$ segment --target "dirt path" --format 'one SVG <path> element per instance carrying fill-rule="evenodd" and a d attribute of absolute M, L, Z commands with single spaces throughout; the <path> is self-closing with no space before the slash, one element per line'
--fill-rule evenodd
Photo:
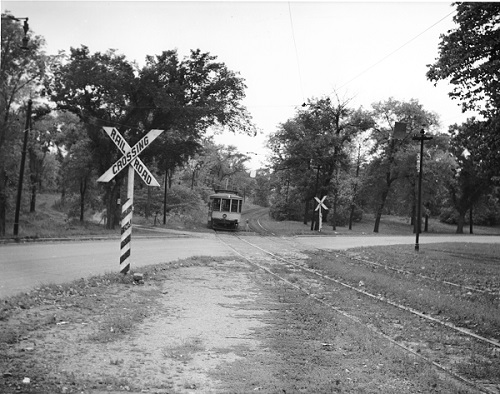
<path fill-rule="evenodd" d="M 213 262 L 207 266 L 188 266 L 169 271 L 168 279 L 163 281 L 159 300 L 155 296 L 154 314 L 134 327 L 134 331 L 117 340 L 103 342 L 88 339 L 94 335 L 99 322 L 81 321 L 71 314 L 60 314 L 55 318 L 59 323 L 33 337 L 27 336 L 10 351 L 21 353 L 28 351 L 39 361 L 51 365 L 52 371 L 48 378 L 62 382 L 61 393 L 84 392 L 73 388 L 85 386 L 89 393 L 131 392 L 152 393 L 205 393 L 220 392 L 218 375 L 226 373 L 224 366 L 248 355 L 266 351 L 254 332 L 267 328 L 266 318 L 270 304 L 255 286 L 255 278 L 261 274 L 252 270 L 244 263 L 230 260 L 220 263 Z M 29 386 L 12 387 L 13 392 L 21 392 Z M 146 293 L 154 288 L 146 283 L 141 290 Z M 38 377 L 26 375 L 32 380 L 32 389 Z M 149 308 L 148 304 L 141 302 L 139 308 Z M 127 295 L 117 291 L 117 297 Z"/>

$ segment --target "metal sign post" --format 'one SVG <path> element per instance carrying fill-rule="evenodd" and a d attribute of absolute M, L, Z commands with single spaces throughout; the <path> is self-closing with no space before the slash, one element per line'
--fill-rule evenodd
<path fill-rule="evenodd" d="M 319 198 L 315 197 L 314 198 L 317 202 L 318 204 L 316 208 L 315 207 L 315 211 L 319 211 L 318 214 L 318 231 L 321 232 L 322 224 L 322 214 L 321 210 L 322 208 L 326 210 L 328 210 L 328 209 L 324 204 L 324 200 L 326 199 L 326 195 L 320 200 Z"/>
<path fill-rule="evenodd" d="M 134 170 L 138 174 L 143 181 L 149 186 L 160 186 L 157 181 L 138 156 L 150 143 L 160 135 L 164 130 L 153 129 L 131 148 L 116 128 L 107 127 L 103 127 L 104 130 L 119 149 L 123 156 L 108 169 L 97 181 L 100 182 L 108 182 L 112 179 L 125 168 L 128 168 L 127 193 L 127 199 L 122 206 L 121 233 L 120 273 L 126 274 L 130 269 L 131 240 L 132 230 L 133 196 L 134 188 Z"/>

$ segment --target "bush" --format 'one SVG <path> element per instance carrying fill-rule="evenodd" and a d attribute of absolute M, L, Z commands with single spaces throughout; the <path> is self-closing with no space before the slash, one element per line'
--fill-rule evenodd
<path fill-rule="evenodd" d="M 303 203 L 299 200 L 290 200 L 286 201 L 282 199 L 279 199 L 272 204 L 270 208 L 270 216 L 277 221 L 292 220 L 298 221 L 302 220 L 303 216 Z"/>
<path fill-rule="evenodd" d="M 204 205 L 204 201 L 196 189 L 191 189 L 182 185 L 175 185 L 167 190 L 166 203 L 167 212 L 183 213 L 188 208 L 193 206 Z M 150 214 L 152 215 L 156 212 L 163 212 L 163 202 L 164 192 L 162 188 L 152 188 L 149 192 L 150 195 L 148 200 L 148 191 L 146 187 L 135 190 L 134 211 L 140 215 L 145 215 L 149 199 L 149 204 Z"/>
<path fill-rule="evenodd" d="M 482 204 L 477 207 L 473 208 L 473 224 L 478 225 L 491 226 L 496 225 L 500 223 L 500 213 L 498 207 L 493 204 L 491 205 Z M 449 224 L 456 225 L 458 222 L 458 213 L 455 208 L 450 207 L 446 207 L 448 208 L 443 208 L 439 217 L 440 221 L 444 223 Z M 465 224 L 469 224 L 469 215 L 468 212 L 465 216 Z"/>

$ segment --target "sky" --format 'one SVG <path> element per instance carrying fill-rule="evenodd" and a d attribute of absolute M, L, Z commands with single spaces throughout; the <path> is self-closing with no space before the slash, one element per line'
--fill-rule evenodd
<path fill-rule="evenodd" d="M 448 93 L 451 89 L 447 82 L 441 82 L 436 86 L 425 78 L 427 66 L 437 59 L 440 36 L 456 26 L 453 21 L 454 7 L 445 2 L 344 2 L 324 1 L 320 2 L 168 1 L 1 1 L 1 12 L 8 10 L 16 17 L 28 17 L 31 31 L 46 38 L 46 54 L 57 54 L 59 50 L 69 51 L 70 47 L 88 46 L 91 52 L 105 51 L 111 48 L 142 66 L 147 55 L 156 55 L 165 50 L 176 49 L 182 59 L 192 49 L 200 49 L 215 56 L 243 78 L 247 86 L 245 104 L 260 132 L 255 137 L 227 134 L 217 137 L 217 143 L 231 144 L 252 157 L 251 167 L 255 168 L 264 163 L 267 154 L 266 139 L 282 123 L 293 117 L 302 104 L 309 99 L 327 96 L 350 100 L 352 107 L 370 109 L 372 103 L 386 100 L 391 97 L 398 100 L 417 99 L 426 110 L 435 112 L 440 116 L 443 132 L 452 124 L 462 122 L 474 114 L 463 114 L 457 101 L 450 100 Z"/>

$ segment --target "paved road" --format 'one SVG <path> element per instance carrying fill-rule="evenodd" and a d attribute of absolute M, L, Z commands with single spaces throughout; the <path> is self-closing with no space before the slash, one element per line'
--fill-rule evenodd
<path fill-rule="evenodd" d="M 61 283 L 108 272 L 117 272 L 119 267 L 120 243 L 119 239 L 98 241 L 54 242 L 0 245 L 0 298 L 4 298 L 21 292 L 29 290 L 42 284 Z M 196 237 L 158 238 L 133 238 L 131 249 L 132 269 L 151 264 L 173 261 L 199 255 L 223 256 L 231 255 L 231 251 L 223 245 L 211 234 L 202 234 Z"/>
<path fill-rule="evenodd" d="M 55 242 L 0 245 L 0 298 L 4 298 L 33 288 L 42 284 L 55 283 L 62 283 L 81 278 L 108 272 L 117 272 L 119 265 L 119 239 L 99 241 Z M 193 234 L 175 234 L 178 238 L 132 238 L 132 268 L 158 263 L 169 262 L 194 256 L 228 256 L 234 253 L 221 243 L 211 233 Z M 339 250 L 362 246 L 406 244 L 411 248 L 415 241 L 415 236 L 324 237 L 320 236 L 312 237 L 303 236 L 295 238 L 299 242 L 307 246 Z M 420 238 L 421 250 L 425 249 L 426 244 L 440 242 L 467 242 L 500 243 L 500 236 L 428 236 L 424 235 Z"/>

